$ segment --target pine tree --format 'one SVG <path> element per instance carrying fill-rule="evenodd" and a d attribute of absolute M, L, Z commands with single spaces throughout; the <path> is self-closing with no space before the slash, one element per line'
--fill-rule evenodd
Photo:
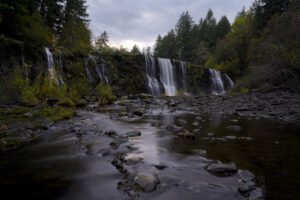
<path fill-rule="evenodd" d="M 108 47 L 109 36 L 108 35 L 106 31 L 104 31 L 101 35 L 97 37 L 95 42 L 95 46 L 97 50 L 101 50 L 106 47 Z"/>
<path fill-rule="evenodd" d="M 209 44 L 210 47 L 212 47 L 216 45 L 216 20 L 214 17 L 213 12 L 210 8 L 209 10 L 206 17 L 200 25 L 200 32 L 199 30 L 200 37 L 200 41 L 202 41 Z"/>
<path fill-rule="evenodd" d="M 179 59 L 186 60 L 186 62 L 189 58 L 190 53 L 191 55 L 191 47 L 190 49 L 191 41 L 191 32 L 193 24 L 194 23 L 189 13 L 190 12 L 183 12 L 180 17 L 176 25 L 175 30 L 177 38 L 178 45 L 178 49 Z"/>
<path fill-rule="evenodd" d="M 64 9 L 63 4 L 65 0 L 42 0 L 40 4 L 40 12 L 46 24 L 54 33 L 58 35 L 60 32 L 62 27 L 63 19 L 63 11 L 64 13 L 63 7 Z"/>
<path fill-rule="evenodd" d="M 231 27 L 231 25 L 229 21 L 226 16 L 223 16 L 218 23 L 216 27 L 216 35 L 218 39 L 223 39 L 226 34 L 230 31 Z"/>
<path fill-rule="evenodd" d="M 132 48 L 130 53 L 133 55 L 137 55 L 141 54 L 139 47 L 136 45 L 135 44 Z"/>

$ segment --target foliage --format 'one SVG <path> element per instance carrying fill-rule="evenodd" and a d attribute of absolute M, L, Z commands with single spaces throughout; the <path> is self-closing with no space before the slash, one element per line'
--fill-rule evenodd
<path fill-rule="evenodd" d="M 113 94 L 110 86 L 109 85 L 107 86 L 101 83 L 96 87 L 96 94 L 98 98 L 98 101 L 100 105 L 104 105 L 113 103 L 116 99 L 116 98 Z"/>
<path fill-rule="evenodd" d="M 134 45 L 132 48 L 131 52 L 129 52 L 133 55 L 137 55 L 141 54 L 140 50 L 137 45 Z"/>
<path fill-rule="evenodd" d="M 181 88 L 177 91 L 176 96 L 183 96 L 185 93 L 184 89 L 182 88 Z"/>
<path fill-rule="evenodd" d="M 96 38 L 95 42 L 95 46 L 96 50 L 100 51 L 100 52 L 104 50 L 104 49 L 109 47 L 108 46 L 109 37 L 106 31 L 104 31 L 101 35 Z"/>

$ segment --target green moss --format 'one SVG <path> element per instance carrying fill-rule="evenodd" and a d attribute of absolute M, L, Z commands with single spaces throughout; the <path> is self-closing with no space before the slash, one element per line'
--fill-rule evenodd
<path fill-rule="evenodd" d="M 71 117 L 76 115 L 74 110 L 69 108 L 58 108 L 46 107 L 48 108 L 44 108 L 33 114 L 34 117 L 38 117 L 47 118 L 49 120 L 54 121 L 58 121 L 70 119 Z"/>

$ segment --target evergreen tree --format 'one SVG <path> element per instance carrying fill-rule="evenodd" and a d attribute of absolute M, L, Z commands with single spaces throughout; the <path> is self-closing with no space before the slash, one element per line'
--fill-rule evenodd
<path fill-rule="evenodd" d="M 136 45 L 135 44 L 132 48 L 130 53 L 133 55 L 137 55 L 141 54 L 139 47 Z"/>
<path fill-rule="evenodd" d="M 200 41 L 202 41 L 208 43 L 210 47 L 211 47 L 215 46 L 216 42 L 216 20 L 214 17 L 213 12 L 210 8 L 209 10 L 206 17 L 203 21 L 199 26 L 200 30 L 199 31 L 200 37 Z"/>
<path fill-rule="evenodd" d="M 46 24 L 55 34 L 59 34 L 61 30 L 63 21 L 63 11 L 64 13 L 63 7 L 64 9 L 63 4 L 65 0 L 42 0 L 40 4 L 41 4 L 40 8 L 40 12 Z"/>
<path fill-rule="evenodd" d="M 223 39 L 228 32 L 230 31 L 231 27 L 231 25 L 229 21 L 226 16 L 223 16 L 218 23 L 216 27 L 216 35 L 218 39 Z"/>
<path fill-rule="evenodd" d="M 161 47 L 161 43 L 162 39 L 161 35 L 158 35 L 158 36 L 155 43 L 154 48 L 154 56 L 159 57 Z"/>
<path fill-rule="evenodd" d="M 97 37 L 95 42 L 95 46 L 97 50 L 102 50 L 104 48 L 108 47 L 109 36 L 108 35 L 106 31 L 104 31 L 101 35 Z"/>
<path fill-rule="evenodd" d="M 191 32 L 193 24 L 194 23 L 189 13 L 190 12 L 183 12 L 180 17 L 176 25 L 175 30 L 177 38 L 178 45 L 178 49 L 179 59 L 188 61 L 190 57 L 191 53 L 191 47 L 190 49 L 191 43 Z"/>

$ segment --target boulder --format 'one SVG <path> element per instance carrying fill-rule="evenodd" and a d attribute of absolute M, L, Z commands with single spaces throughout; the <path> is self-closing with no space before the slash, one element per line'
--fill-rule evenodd
<path fill-rule="evenodd" d="M 130 131 L 125 134 L 126 136 L 130 137 L 134 137 L 141 136 L 141 132 L 136 130 L 137 131 Z"/>
<path fill-rule="evenodd" d="M 160 182 L 160 181 L 157 175 L 149 174 L 151 175 L 142 174 L 138 174 L 135 178 L 135 180 L 134 181 L 136 186 L 140 187 L 141 190 L 145 192 L 151 192 L 155 190 L 157 186 Z"/>
<path fill-rule="evenodd" d="M 237 168 L 234 163 L 226 164 L 220 163 L 222 164 L 217 163 L 214 163 L 210 164 L 206 166 L 206 170 L 209 172 L 214 173 L 225 175 L 230 175 L 236 173 L 238 169 Z"/>
<path fill-rule="evenodd" d="M 111 136 L 110 137 L 118 135 L 116 134 L 118 133 L 114 130 L 109 130 L 105 132 L 105 135 Z"/>

